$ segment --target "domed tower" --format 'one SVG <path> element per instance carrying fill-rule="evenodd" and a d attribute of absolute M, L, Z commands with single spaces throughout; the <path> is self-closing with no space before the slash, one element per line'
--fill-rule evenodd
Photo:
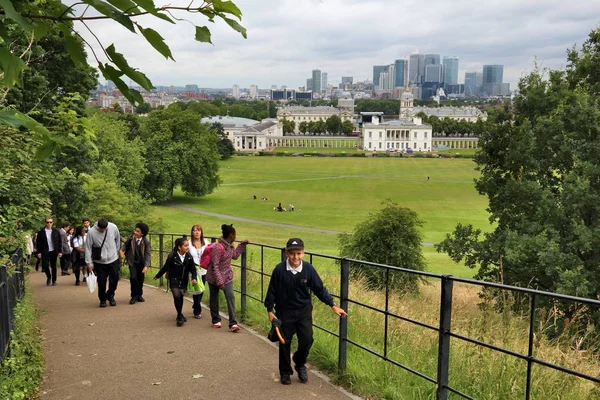
<path fill-rule="evenodd" d="M 400 101 L 400 105 L 399 118 L 402 119 L 408 119 L 412 118 L 413 110 L 413 101 L 414 99 L 412 93 L 408 91 L 402 93 Z"/>

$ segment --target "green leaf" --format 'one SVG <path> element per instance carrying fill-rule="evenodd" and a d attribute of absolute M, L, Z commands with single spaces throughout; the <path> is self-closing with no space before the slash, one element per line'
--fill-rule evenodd
<path fill-rule="evenodd" d="M 235 30 L 241 33 L 241 35 L 245 38 L 247 38 L 247 33 L 246 28 L 245 28 L 236 21 L 232 19 L 221 16 L 222 19 L 231 27 Z"/>
<path fill-rule="evenodd" d="M 145 89 L 147 90 L 151 90 L 153 86 L 149 79 L 141 72 L 138 70 L 129 66 L 127 61 L 122 54 L 116 52 L 113 43 L 105 50 L 110 57 L 113 62 L 122 72 L 133 80 Z"/>
<path fill-rule="evenodd" d="M 23 72 L 26 66 L 24 62 L 18 57 L 14 55 L 5 47 L 0 47 L 0 68 L 4 74 L 4 85 L 9 88 L 12 88 L 15 84 L 22 87 L 23 85 Z"/>
<path fill-rule="evenodd" d="M 200 42 L 204 42 L 211 43 L 212 45 L 211 37 L 211 33 L 207 26 L 203 26 L 201 27 L 199 26 L 194 27 L 196 28 L 195 40 Z"/>
<path fill-rule="evenodd" d="M 35 40 L 39 40 L 43 37 L 50 31 L 50 27 L 49 24 L 43 22 L 37 21 L 32 24 L 34 32 L 34 38 Z"/>
<path fill-rule="evenodd" d="M 129 0 L 108 0 L 109 3 L 116 7 L 124 12 L 131 13 L 139 13 L 140 11 L 137 6 L 133 1 Z"/>
<path fill-rule="evenodd" d="M 46 159 L 51 155 L 58 146 L 56 143 L 50 140 L 45 140 L 37 149 L 35 156 L 35 159 L 39 161 Z"/>
<path fill-rule="evenodd" d="M 31 30 L 31 23 L 29 22 L 22 16 L 16 11 L 11 0 L 0 0 L 0 7 L 4 10 L 4 14 L 9 18 L 18 23 L 24 30 L 29 31 Z"/>
<path fill-rule="evenodd" d="M 158 18 L 162 19 L 173 24 L 175 24 L 175 22 L 169 17 L 165 14 L 157 12 L 158 13 L 152 14 Z"/>
<path fill-rule="evenodd" d="M 213 0 L 213 8 L 217 13 L 222 12 L 234 15 L 241 20 L 242 14 L 241 10 L 231 1 Z"/>
<path fill-rule="evenodd" d="M 167 59 L 171 58 L 174 62 L 175 61 L 173 57 L 170 49 L 158 32 L 150 28 L 143 28 L 138 25 L 139 29 L 148 42 L 160 53 Z"/>
<path fill-rule="evenodd" d="M 143 99 L 139 91 L 129 88 L 121 78 L 124 72 L 114 68 L 110 65 L 100 63 L 98 67 L 106 79 L 111 80 L 132 105 L 141 104 L 143 103 Z"/>
<path fill-rule="evenodd" d="M 100 0 L 81 0 L 85 3 L 93 7 L 99 12 L 104 15 L 114 20 L 122 25 L 131 31 L 135 33 L 133 23 L 129 17 L 110 4 Z"/>
<path fill-rule="evenodd" d="M 50 136 L 50 132 L 41 124 L 27 115 L 15 110 L 9 109 L 0 110 L 0 122 L 4 125 L 8 125 L 18 129 L 22 127 L 33 131 L 41 135 L 46 137 Z"/>
<path fill-rule="evenodd" d="M 69 34 L 70 35 L 65 35 L 65 46 L 71 58 L 76 66 L 83 66 L 87 65 L 86 57 L 82 47 L 75 37 Z"/>
<path fill-rule="evenodd" d="M 153 0 L 133 0 L 137 5 L 141 7 L 145 10 L 153 14 L 157 11 L 157 9 L 155 5 Z"/>

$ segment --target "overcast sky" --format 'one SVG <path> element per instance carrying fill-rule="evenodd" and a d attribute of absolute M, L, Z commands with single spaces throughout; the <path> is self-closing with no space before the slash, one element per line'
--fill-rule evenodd
<path fill-rule="evenodd" d="M 244 38 L 221 21 L 211 24 L 200 15 L 179 15 L 199 25 L 208 25 L 212 32 L 213 45 L 195 42 L 193 25 L 185 22 L 174 25 L 148 18 L 137 20 L 145 27 L 151 26 L 160 32 L 170 47 L 176 62 L 166 60 L 147 43 L 141 35 L 135 35 L 111 21 L 93 21 L 90 26 L 105 46 L 115 43 L 116 49 L 125 55 L 130 64 L 144 71 L 155 85 L 175 85 L 196 84 L 202 87 L 231 87 L 234 83 L 244 87 L 254 84 L 267 89 L 272 85 L 303 86 L 314 68 L 328 73 L 329 84 L 338 84 L 343 76 L 354 76 L 354 82 L 372 78 L 372 65 L 391 64 L 396 58 L 406 58 L 417 49 L 422 53 L 434 53 L 457 56 L 459 60 L 459 82 L 464 82 L 464 71 L 481 71 L 484 64 L 504 64 L 504 82 L 510 82 L 512 90 L 522 74 L 532 69 L 536 58 L 543 67 L 562 68 L 566 60 L 566 50 L 575 44 L 579 47 L 592 29 L 600 24 L 600 0 L 375 0 L 235 0 L 243 15 L 242 25 L 248 29 L 248 39 Z M 78 26 L 85 38 L 92 44 L 93 38 Z M 179 6 L 182 0 L 173 0 L 171 4 Z M 99 46 L 93 47 L 98 55 Z"/>

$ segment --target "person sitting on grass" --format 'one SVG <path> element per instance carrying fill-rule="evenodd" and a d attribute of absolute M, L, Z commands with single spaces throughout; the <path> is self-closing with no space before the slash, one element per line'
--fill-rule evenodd
<path fill-rule="evenodd" d="M 287 260 L 280 263 L 273 270 L 264 303 L 267 309 L 269 321 L 274 325 L 281 326 L 282 335 L 285 343 L 279 343 L 279 362 L 280 382 L 285 385 L 291 384 L 290 377 L 293 373 L 290 356 L 292 338 L 296 333 L 298 340 L 298 347 L 292 358 L 300 381 L 305 384 L 308 380 L 307 369 L 305 364 L 313 341 L 312 314 L 311 292 L 315 294 L 322 302 L 330 306 L 337 315 L 343 318 L 347 316 L 346 311 L 335 305 L 333 297 L 324 286 L 320 277 L 315 268 L 309 263 L 303 261 L 304 254 L 304 242 L 298 238 L 292 238 L 287 241 L 286 248 Z"/>
<path fill-rule="evenodd" d="M 197 273 L 193 258 L 189 253 L 189 243 L 187 238 L 178 238 L 175 242 L 175 246 L 173 250 L 168 256 L 164 265 L 154 278 L 156 280 L 166 273 L 168 274 L 169 286 L 172 292 L 175 307 L 177 312 L 176 323 L 178 327 L 183 325 L 187 320 L 182 312 L 185 291 L 187 287 L 189 273 L 192 277 L 192 284 L 196 286 Z"/>

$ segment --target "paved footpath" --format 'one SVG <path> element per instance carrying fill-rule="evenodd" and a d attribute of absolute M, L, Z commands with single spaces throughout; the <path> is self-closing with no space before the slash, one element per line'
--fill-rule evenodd
<path fill-rule="evenodd" d="M 40 312 L 40 319 L 43 332 L 46 369 L 40 398 L 44 400 L 65 399 L 245 399 L 347 399 L 351 397 L 329 383 L 309 368 L 309 381 L 306 385 L 299 382 L 294 374 L 291 386 L 280 385 L 277 364 L 277 348 L 265 339 L 254 334 L 243 326 L 239 333 L 231 333 L 226 328 L 218 329 L 212 328 L 208 310 L 203 309 L 203 320 L 192 319 L 191 302 L 185 302 L 183 310 L 189 321 L 182 327 L 176 327 L 172 295 L 162 290 L 146 287 L 143 292 L 146 302 L 129 305 L 129 281 L 121 280 L 115 297 L 117 307 L 99 308 L 98 294 L 89 292 L 86 286 L 74 286 L 74 276 L 60 276 L 57 286 L 46 286 L 44 273 L 32 272 L 30 276 L 31 288 Z"/>

